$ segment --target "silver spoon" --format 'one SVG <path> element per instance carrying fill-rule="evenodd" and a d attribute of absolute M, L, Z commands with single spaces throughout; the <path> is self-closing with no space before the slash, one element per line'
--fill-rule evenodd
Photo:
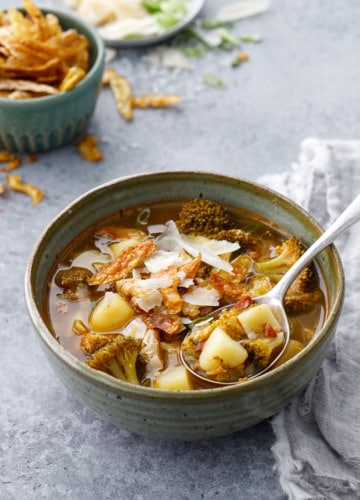
<path fill-rule="evenodd" d="M 253 297 L 253 303 L 269 305 L 273 313 L 282 327 L 284 332 L 284 343 L 282 348 L 278 355 L 264 368 L 249 376 L 247 380 L 257 377 L 269 370 L 279 359 L 284 352 L 290 339 L 290 327 L 284 307 L 283 302 L 286 292 L 299 274 L 321 251 L 329 245 L 341 234 L 351 226 L 360 220 L 360 196 L 359 194 L 337 219 L 332 224 L 304 253 L 269 292 L 261 296 Z M 185 354 L 181 348 L 180 353 L 180 357 L 184 365 L 196 378 L 214 385 L 232 385 L 240 382 L 237 381 L 227 382 L 222 382 L 211 379 L 201 375 L 191 368 L 187 362 Z M 216 310 L 209 316 L 216 318 L 222 310 L 234 308 L 234 304 L 232 304 Z M 187 335 L 191 335 L 190 331 Z"/>

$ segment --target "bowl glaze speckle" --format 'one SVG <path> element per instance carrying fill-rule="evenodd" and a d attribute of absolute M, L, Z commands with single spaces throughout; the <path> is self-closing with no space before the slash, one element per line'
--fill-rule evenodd
<path fill-rule="evenodd" d="M 38 337 L 50 363 L 66 387 L 88 406 L 104 418 L 141 435 L 168 439 L 193 440 L 225 435 L 249 427 L 274 414 L 304 388 L 317 372 L 333 337 L 342 306 L 344 290 L 344 278 L 340 258 L 334 246 L 329 247 L 318 256 L 317 262 L 323 274 L 327 290 L 328 306 L 324 323 L 312 340 L 298 355 L 277 368 L 247 383 L 208 390 L 188 391 L 170 391 L 131 385 L 115 379 L 105 373 L 94 371 L 64 350 L 51 334 L 43 319 L 42 301 L 48 272 L 57 254 L 82 230 L 97 220 L 123 208 L 152 201 L 169 200 L 187 199 L 201 196 L 220 202 L 240 207 L 259 214 L 286 228 L 307 245 L 311 244 L 322 232 L 322 228 L 307 212 L 288 199 L 258 184 L 232 177 L 203 172 L 176 171 L 153 173 L 121 178 L 100 186 L 81 196 L 59 214 L 44 231 L 37 242 L 29 259 L 25 276 L 25 295 L 27 307 Z"/>
<path fill-rule="evenodd" d="M 104 66 L 105 46 L 96 29 L 73 13 L 61 9 L 45 7 L 41 10 L 45 13 L 51 13 L 57 16 L 63 29 L 73 28 L 86 37 L 90 44 L 89 72 L 86 76 L 76 87 L 69 91 L 54 95 L 29 99 L 11 100 L 13 99 L 0 98 L 0 149 L 23 153 L 40 153 L 60 147 L 69 143 L 85 130 L 94 111 L 101 86 L 101 82 Z"/>

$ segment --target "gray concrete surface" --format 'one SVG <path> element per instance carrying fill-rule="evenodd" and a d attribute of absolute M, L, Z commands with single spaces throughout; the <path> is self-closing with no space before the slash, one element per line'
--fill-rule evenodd
<path fill-rule="evenodd" d="M 34 208 L 26 196 L 8 191 L 0 199 L 0 272 L 1 294 L 0 323 L 0 499 L 5 500 L 62 499 L 85 500 L 114 498 L 143 500 L 152 499 L 284 499 L 274 467 L 271 449 L 274 439 L 269 421 L 228 437 L 194 443 L 173 443 L 148 440 L 106 423 L 77 401 L 54 377 L 35 337 L 25 308 L 23 296 L 23 275 L 28 256 L 39 234 L 58 211 L 83 192 L 105 181 L 128 174 L 155 170 L 196 169 L 221 172 L 255 180 L 265 173 L 279 173 L 286 170 L 297 157 L 300 140 L 310 137 L 357 139 L 360 119 L 359 92 L 360 3 L 356 0 L 286 0 L 272 0 L 270 9 L 266 14 L 238 23 L 235 33 L 257 32 L 265 38 L 261 44 L 249 46 L 250 61 L 237 69 L 229 68 L 231 53 L 217 51 L 192 61 L 194 70 L 181 72 L 154 67 L 150 62 L 156 48 L 120 50 L 117 59 L 111 63 L 131 80 L 135 93 L 154 91 L 179 92 L 185 99 L 177 109 L 136 111 L 134 122 L 126 123 L 117 114 L 110 93 L 103 90 L 89 130 L 98 136 L 105 159 L 100 163 L 87 163 L 80 159 L 74 147 L 70 145 L 60 150 L 41 155 L 38 162 L 24 166 L 19 171 L 26 182 L 31 182 L 45 190 L 47 196 Z M 202 75 L 207 72 L 217 73 L 228 83 L 226 89 L 213 89 L 202 85 Z M 226 0 L 208 0 L 203 12 L 204 17 L 211 16 Z M 1 9 L 13 5 L 13 1 L 1 0 Z"/>

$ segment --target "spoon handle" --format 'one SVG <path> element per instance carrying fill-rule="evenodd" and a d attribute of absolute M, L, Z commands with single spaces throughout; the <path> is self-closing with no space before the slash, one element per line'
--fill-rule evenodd
<path fill-rule="evenodd" d="M 286 292 L 298 275 L 314 258 L 318 254 L 348 228 L 360 220 L 360 193 L 322 235 L 309 247 L 271 291 L 270 294 L 284 298 Z"/>

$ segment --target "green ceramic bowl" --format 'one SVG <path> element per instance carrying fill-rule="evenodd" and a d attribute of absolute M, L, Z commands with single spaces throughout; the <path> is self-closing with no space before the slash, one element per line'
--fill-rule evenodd
<path fill-rule="evenodd" d="M 56 8 L 45 7 L 42 11 L 56 15 L 64 29 L 74 28 L 80 33 L 87 37 L 90 44 L 90 69 L 87 75 L 75 88 L 70 91 L 55 95 L 31 99 L 13 100 L 0 97 L 0 149 L 23 153 L 39 153 L 54 149 L 73 141 L 75 137 L 85 129 L 94 111 L 97 99 L 101 86 L 101 80 L 104 67 L 104 58 L 105 48 L 102 40 L 95 29 L 89 24 L 70 12 Z"/>
<path fill-rule="evenodd" d="M 57 216 L 45 230 L 36 244 L 28 262 L 25 278 L 25 294 L 28 311 L 44 351 L 53 368 L 66 387 L 87 405 L 103 417 L 138 434 L 168 439 L 194 440 L 228 434 L 253 425 L 275 413 L 305 387 L 318 370 L 333 337 L 341 309 L 344 290 L 344 278 L 341 262 L 334 246 L 329 247 L 319 255 L 317 261 L 323 274 L 328 293 L 328 306 L 324 324 L 313 339 L 298 355 L 279 367 L 247 383 L 208 390 L 188 391 L 169 391 L 132 385 L 115 379 L 105 373 L 94 371 L 76 359 L 59 344 L 49 331 L 43 319 L 43 295 L 47 285 L 47 274 L 57 254 L 82 230 L 96 221 L 123 208 L 152 201 L 179 199 L 179 192 L 184 200 L 200 196 L 247 209 L 273 220 L 290 231 L 309 246 L 322 232 L 322 228 L 308 213 L 291 201 L 260 185 L 236 178 L 202 172 L 177 171 L 146 174 L 121 178 L 100 186 L 77 199 Z"/>

